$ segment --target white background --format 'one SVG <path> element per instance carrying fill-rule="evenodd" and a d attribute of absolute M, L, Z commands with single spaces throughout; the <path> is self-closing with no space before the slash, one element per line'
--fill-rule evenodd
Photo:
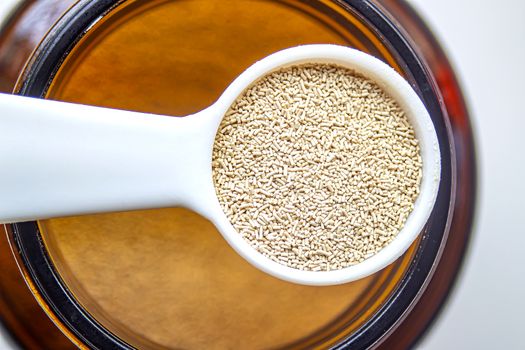
<path fill-rule="evenodd" d="M 417 8 L 441 41 L 454 65 L 461 81 L 468 99 L 475 129 L 478 149 L 480 177 L 480 194 L 475 231 L 467 260 L 459 282 L 442 315 L 425 339 L 417 347 L 424 350 L 461 349 L 525 349 L 524 321 L 521 314 L 525 311 L 525 213 L 521 212 L 525 205 L 525 156 L 525 30 L 525 0 L 408 0 Z M 0 0 L 0 18 L 10 6 L 15 0 Z M 0 349 L 9 349 L 7 344 L 0 333 Z"/>
<path fill-rule="evenodd" d="M 525 310 L 525 204 L 525 133 L 525 87 L 525 0 L 411 0 L 441 40 L 457 70 L 469 102 L 477 139 L 480 176 L 480 198 L 474 235 L 468 258 L 459 283 L 445 311 L 419 348 L 428 349 L 525 349 L 524 323 L 522 314 Z"/>

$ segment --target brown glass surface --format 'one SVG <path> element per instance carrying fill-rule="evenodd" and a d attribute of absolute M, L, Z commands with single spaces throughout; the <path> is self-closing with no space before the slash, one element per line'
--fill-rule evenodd
<path fill-rule="evenodd" d="M 276 348 L 296 343 L 300 348 L 313 344 L 327 346 L 348 335 L 368 318 L 386 298 L 400 276 L 410 260 L 410 254 L 392 266 L 371 277 L 346 285 L 330 287 L 310 287 L 287 283 L 264 274 L 247 263 L 234 252 L 209 222 L 185 209 L 165 209 L 59 219 L 41 222 L 40 226 L 47 249 L 65 283 L 78 300 L 101 324 L 133 346 L 181 348 Z M 220 3 L 213 1 L 128 1 L 126 5 L 97 24 L 69 55 L 50 88 L 47 98 L 118 108 L 182 116 L 210 105 L 239 73 L 257 60 L 280 49 L 306 43 L 335 43 L 356 46 L 378 55 L 385 48 L 372 46 L 372 40 L 357 40 L 371 34 L 343 28 L 325 14 L 338 9 L 315 9 L 306 2 L 242 1 Z"/>
<path fill-rule="evenodd" d="M 419 301 L 407 316 L 382 344 L 381 349 L 404 349 L 414 342 L 432 319 L 445 297 L 455 276 L 466 246 L 471 223 L 475 182 L 472 143 L 467 112 L 454 76 L 443 53 L 428 30 L 416 15 L 403 3 L 396 0 L 381 1 L 412 37 L 433 73 L 441 90 L 454 132 L 458 172 L 458 177 L 456 193 L 457 198 L 448 241 L 433 278 Z M 72 344 L 64 337 L 45 315 L 29 291 L 17 269 L 14 261 L 10 257 L 11 253 L 4 236 L 0 238 L 0 318 L 24 349 L 60 349 L 73 348 Z M 28 5 L 0 34 L 0 79 L 2 91 L 10 91 L 26 59 L 59 13 L 75 0 L 41 0 L 37 1 L 27 1 Z M 324 333 L 328 334 L 342 325 L 343 320 L 339 323 L 327 328 Z M 82 259 L 89 260 L 89 251 L 81 253 Z M 125 333 L 127 329 L 116 324 L 114 328 L 120 328 Z M 115 284 L 114 288 L 125 288 L 125 285 Z M 91 303 L 90 294 L 83 300 Z M 48 308 L 46 312 L 53 317 L 53 313 Z M 82 293 L 82 285 L 76 289 Z M 62 329 L 66 329 L 64 325 L 59 325 Z M 167 296 L 168 301 L 173 296 Z"/>
<path fill-rule="evenodd" d="M 385 350 L 406 349 L 416 344 L 431 327 L 432 322 L 437 319 L 449 294 L 453 291 L 452 286 L 460 273 L 460 269 L 467 250 L 472 226 L 477 197 L 476 157 L 472 132 L 468 110 L 459 85 L 452 68 L 438 42 L 415 11 L 404 2 L 393 0 L 386 0 L 381 2 L 388 13 L 401 23 L 400 27 L 405 33 L 433 73 L 447 111 L 447 116 L 454 134 L 454 147 L 456 174 L 456 180 L 453 192 L 454 197 L 453 214 L 447 238 L 446 244 L 443 248 L 441 258 L 435 268 L 426 288 L 418 301 L 408 313 L 397 329 L 393 330 L 388 336 L 384 338 L 378 349 Z"/>
<path fill-rule="evenodd" d="M 16 262 L 13 258 L 7 237 L 4 232 L 4 227 L 0 224 L 0 323 L 4 325 L 13 337 L 17 345 L 27 350 L 51 349 L 56 350 L 72 350 L 76 348 L 51 321 L 42 308 L 38 305 L 19 270 Z M 7 93 L 12 92 L 19 74 L 29 56 L 40 40 L 51 26 L 59 17 L 75 0 L 43 0 L 31 1 L 23 1 L 7 22 L 0 32 L 0 93 Z"/>
<path fill-rule="evenodd" d="M 27 0 L 21 2 L 17 9 L 4 28 L 0 28 L 2 31 L 0 37 L 0 90 L 9 92 L 13 90 L 14 85 L 29 56 L 49 29 L 62 14 L 65 11 L 78 0 Z"/>
<path fill-rule="evenodd" d="M 18 269 L 15 261 L 12 256 L 6 236 L 4 233 L 4 228 L 0 226 L 0 264 L 1 268 L 0 277 L 0 318 L 2 322 L 12 334 L 16 337 L 16 341 L 25 349 L 32 350 L 42 349 L 65 350 L 72 350 L 76 348 L 55 326 L 36 302 Z"/>

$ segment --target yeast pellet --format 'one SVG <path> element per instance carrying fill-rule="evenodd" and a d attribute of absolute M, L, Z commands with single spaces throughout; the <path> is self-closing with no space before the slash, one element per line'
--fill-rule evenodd
<path fill-rule="evenodd" d="M 217 195 L 222 208 L 238 233 L 262 254 L 279 263 L 301 270 L 320 271 L 339 269 L 359 263 L 372 256 L 388 245 L 402 228 L 418 195 L 422 172 L 419 144 L 413 129 L 399 105 L 374 82 L 346 68 L 328 64 L 310 64 L 289 67 L 267 75 L 248 88 L 231 107 L 223 119 L 216 136 L 213 152 L 212 171 Z"/>

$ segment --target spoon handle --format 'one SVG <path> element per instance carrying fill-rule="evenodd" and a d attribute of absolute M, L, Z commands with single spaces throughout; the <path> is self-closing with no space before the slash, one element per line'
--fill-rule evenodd
<path fill-rule="evenodd" d="M 192 207 L 192 203 L 214 199 L 214 192 L 211 176 L 211 154 L 215 130 L 211 121 L 212 108 L 184 118 L 179 118 L 30 98 L 0 93 L 0 223 L 12 222 L 91 213 L 163 207 L 181 205 Z"/>

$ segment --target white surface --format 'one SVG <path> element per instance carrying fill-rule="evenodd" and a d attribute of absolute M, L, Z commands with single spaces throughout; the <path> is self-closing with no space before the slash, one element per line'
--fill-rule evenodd
<path fill-rule="evenodd" d="M 0 173 L 0 223 L 6 223 L 103 212 L 109 212 L 177 206 L 185 206 L 205 214 L 209 212 L 207 203 L 213 202 L 215 195 L 211 173 L 211 157 L 213 141 L 223 110 L 215 107 L 185 118 L 179 118 L 31 98 L 4 94 L 0 94 L 0 129 L 5 133 L 0 140 L 0 163 L 11 171 Z"/>
<path fill-rule="evenodd" d="M 0 26 L 6 17 L 6 16 L 20 0 L 0 0 Z"/>
<path fill-rule="evenodd" d="M 524 161 L 525 145 L 525 110 L 523 106 L 525 87 L 525 2 L 521 0 L 411 0 L 439 36 L 458 72 L 470 103 L 470 109 L 476 132 L 481 178 L 477 221 L 469 254 L 460 282 L 445 310 L 429 334 L 418 347 L 425 350 L 460 349 L 525 349 L 525 336 L 523 332 L 523 313 L 525 309 L 525 281 L 523 269 L 525 265 L 525 230 L 523 208 L 525 169 Z"/>

